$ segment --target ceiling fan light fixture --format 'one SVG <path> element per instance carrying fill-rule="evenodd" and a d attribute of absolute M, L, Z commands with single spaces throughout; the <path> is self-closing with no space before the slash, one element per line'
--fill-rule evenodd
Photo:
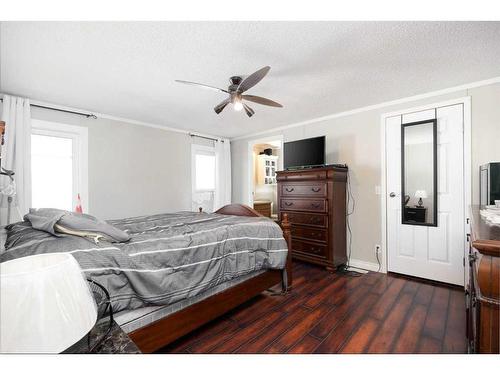
<path fill-rule="evenodd" d="M 282 105 L 272 100 L 259 96 L 243 94 L 261 81 L 271 69 L 268 65 L 247 76 L 234 76 L 230 77 L 230 84 L 227 90 L 216 87 L 194 82 L 181 80 L 175 80 L 179 83 L 198 86 L 203 88 L 225 93 L 230 95 L 226 99 L 214 107 L 215 114 L 220 114 L 228 104 L 232 104 L 234 111 L 240 111 L 244 110 L 248 117 L 252 117 L 256 112 L 244 102 L 248 101 L 262 105 L 274 107 L 283 107 Z"/>
<path fill-rule="evenodd" d="M 243 109 L 243 105 L 242 102 L 237 100 L 237 101 L 234 102 L 233 106 L 234 110 L 239 111 L 241 111 Z"/>

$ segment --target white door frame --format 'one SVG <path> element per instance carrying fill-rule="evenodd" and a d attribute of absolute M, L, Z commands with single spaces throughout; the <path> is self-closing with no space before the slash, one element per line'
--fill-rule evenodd
<path fill-rule="evenodd" d="M 263 138 L 248 141 L 247 158 L 247 186 L 248 188 L 247 201 L 244 203 L 253 208 L 253 188 L 252 190 L 254 173 L 253 156 L 253 147 L 257 144 L 265 143 L 271 141 L 281 141 L 281 145 L 282 157 L 278 159 L 278 170 L 283 170 L 283 151 L 284 135 L 276 135 Z"/>
<path fill-rule="evenodd" d="M 464 234 L 469 232 L 468 224 L 469 208 L 471 204 L 471 192 L 472 184 L 471 175 L 472 171 L 471 156 L 471 97 L 468 96 L 436 103 L 385 113 L 381 115 L 380 131 L 381 135 L 381 211 L 381 268 L 380 272 L 387 273 L 387 261 L 388 257 L 387 240 L 387 197 L 386 174 L 386 118 L 443 107 L 461 104 L 463 105 L 463 116 L 464 122 L 463 127 L 464 175 L 464 209 L 465 219 L 463 224 L 465 229 Z M 464 257 L 468 251 L 468 245 L 466 237 L 464 235 Z M 464 271 L 467 272 L 467 266 Z"/>

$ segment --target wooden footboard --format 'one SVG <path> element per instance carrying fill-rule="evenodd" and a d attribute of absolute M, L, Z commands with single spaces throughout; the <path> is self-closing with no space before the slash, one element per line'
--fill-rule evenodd
<path fill-rule="evenodd" d="M 130 337 L 140 349 L 144 353 L 154 352 L 199 327 L 220 316 L 282 281 L 282 270 L 269 270 L 261 274 L 205 299 L 188 307 L 130 333 Z M 216 212 L 220 214 L 243 216 L 263 216 L 248 206 L 237 204 L 232 204 L 223 207 Z M 291 229 L 286 214 L 283 214 L 282 228 L 284 237 L 288 245 L 287 261 L 286 265 L 289 288 L 292 282 L 291 255 Z"/>
<path fill-rule="evenodd" d="M 283 236 L 286 241 L 288 246 L 288 250 L 286 266 L 288 281 L 288 289 L 292 286 L 293 275 L 292 274 L 292 265 L 291 242 L 291 225 L 288 220 L 288 216 L 285 212 L 282 215 L 282 221 L 279 223 L 283 231 Z M 223 207 L 216 211 L 216 213 L 227 215 L 246 216 L 253 217 L 260 216 L 264 216 L 252 208 L 246 205 L 240 204 L 231 204 Z"/>

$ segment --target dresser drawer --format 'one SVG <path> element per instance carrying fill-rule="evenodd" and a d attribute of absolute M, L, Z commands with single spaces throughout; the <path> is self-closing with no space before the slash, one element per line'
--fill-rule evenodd
<path fill-rule="evenodd" d="M 297 184 L 291 184 L 283 183 L 281 186 L 281 196 L 307 196 L 312 198 L 317 197 L 326 197 L 327 187 L 326 183 Z"/>
<path fill-rule="evenodd" d="M 301 213 L 297 213 L 287 212 L 288 219 L 291 224 L 304 225 L 312 226 L 317 227 L 326 228 L 328 224 L 328 219 L 326 215 L 313 214 Z"/>
<path fill-rule="evenodd" d="M 309 169 L 311 170 L 293 171 L 281 171 L 277 173 L 277 180 L 285 182 L 287 181 L 316 180 L 323 179 L 323 180 L 327 178 L 327 171 L 323 170 L 319 170 Z"/>
<path fill-rule="evenodd" d="M 292 226 L 291 230 L 292 238 L 301 239 L 312 240 L 316 241 L 327 242 L 327 231 L 323 229 L 311 228 L 306 227 Z"/>
<path fill-rule="evenodd" d="M 299 199 L 285 198 L 280 200 L 280 209 L 284 211 L 290 210 L 295 211 L 325 212 L 327 212 L 327 201 L 324 199 Z"/>
<path fill-rule="evenodd" d="M 326 258 L 327 250 L 327 245 L 315 244 L 311 243 L 292 239 L 292 248 L 293 252 L 297 252 L 324 258 Z"/>

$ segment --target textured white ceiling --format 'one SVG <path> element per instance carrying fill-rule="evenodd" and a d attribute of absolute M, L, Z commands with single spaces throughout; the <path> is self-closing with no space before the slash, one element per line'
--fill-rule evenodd
<path fill-rule="evenodd" d="M 500 75 L 500 22 L 178 22 L 2 22 L 0 31 L 1 75 L 0 90 L 44 101 L 162 125 L 231 137 L 238 136 L 334 113 L 492 77 Z M 248 93 L 267 97 L 284 104 L 282 109 L 251 104 L 257 113 L 251 118 L 229 107 L 219 116 L 211 108 L 225 98 L 224 94 L 175 83 L 175 79 L 189 80 L 226 88 L 228 77 L 237 74 L 248 74 L 266 65 L 273 67 L 268 76 Z"/>

